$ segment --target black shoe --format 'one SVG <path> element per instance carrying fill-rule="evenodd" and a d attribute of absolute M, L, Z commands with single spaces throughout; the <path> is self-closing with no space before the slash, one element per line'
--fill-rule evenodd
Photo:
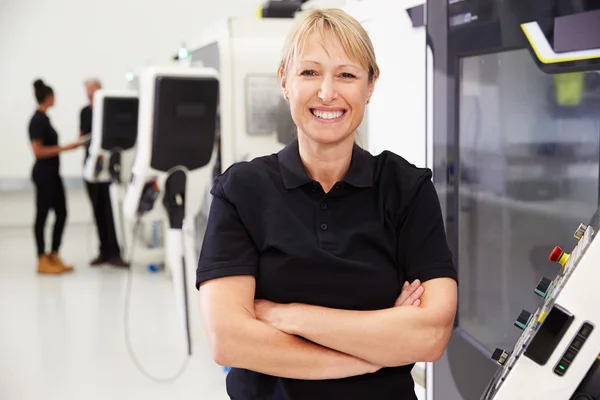
<path fill-rule="evenodd" d="M 97 258 L 93 259 L 90 263 L 91 266 L 99 266 L 109 261 L 109 259 L 107 256 L 100 254 Z"/>
<path fill-rule="evenodd" d="M 109 264 L 116 267 L 125 268 L 129 268 L 130 266 L 130 264 L 122 259 L 121 257 L 113 257 L 115 258 L 111 258 L 108 260 L 108 264 Z"/>

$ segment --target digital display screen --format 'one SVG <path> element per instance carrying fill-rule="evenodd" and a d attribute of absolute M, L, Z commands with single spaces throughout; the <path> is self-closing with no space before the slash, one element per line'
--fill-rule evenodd
<path fill-rule="evenodd" d="M 203 118 L 206 112 L 206 108 L 205 104 L 201 103 L 178 103 L 175 108 L 175 118 Z"/>
<path fill-rule="evenodd" d="M 160 171 L 167 171 L 176 166 L 183 166 L 190 170 L 201 168 L 208 164 L 212 156 L 215 144 L 216 123 L 219 86 L 217 78 L 187 77 L 156 77 L 156 93 L 154 113 L 153 147 L 151 159 L 151 167 Z"/>
<path fill-rule="evenodd" d="M 104 100 L 102 135 L 102 148 L 109 150 L 117 149 L 126 150 L 134 146 L 137 138 L 139 98 L 121 97 L 106 97 Z"/>
<path fill-rule="evenodd" d="M 535 362 L 541 365 L 545 365 L 572 322 L 574 318 L 574 316 L 559 306 L 555 305 L 544 320 L 525 352 L 526 356 Z"/>
<path fill-rule="evenodd" d="M 134 121 L 137 117 L 137 113 L 131 112 L 119 112 L 114 114 L 114 118 L 116 122 L 122 123 L 126 123 Z"/>

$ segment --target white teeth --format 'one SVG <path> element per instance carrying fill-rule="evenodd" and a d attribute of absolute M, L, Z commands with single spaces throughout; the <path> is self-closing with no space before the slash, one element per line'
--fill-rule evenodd
<path fill-rule="evenodd" d="M 313 114 L 314 115 L 320 118 L 325 119 L 333 119 L 338 118 L 344 114 L 344 111 L 340 111 L 330 112 L 315 110 L 311 110 Z"/>

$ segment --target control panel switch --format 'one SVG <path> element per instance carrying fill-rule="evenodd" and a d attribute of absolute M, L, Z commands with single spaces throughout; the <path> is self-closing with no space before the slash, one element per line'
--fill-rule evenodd
<path fill-rule="evenodd" d="M 540 281 L 536 287 L 535 292 L 535 294 L 539 295 L 540 297 L 544 298 L 547 296 L 549 288 L 553 282 L 553 281 L 546 277 L 543 277 Z"/>
<path fill-rule="evenodd" d="M 587 225 L 581 223 L 578 228 L 574 234 L 574 237 L 579 240 L 582 238 L 585 233 L 585 232 L 587 229 Z"/>
<path fill-rule="evenodd" d="M 519 328 L 523 330 L 526 328 L 530 321 L 532 317 L 532 313 L 526 310 L 522 310 L 519 316 L 515 322 L 514 325 Z"/>
<path fill-rule="evenodd" d="M 498 348 L 493 352 L 491 358 L 494 360 L 499 364 L 503 366 L 506 362 L 510 354 L 506 351 L 502 349 Z"/>

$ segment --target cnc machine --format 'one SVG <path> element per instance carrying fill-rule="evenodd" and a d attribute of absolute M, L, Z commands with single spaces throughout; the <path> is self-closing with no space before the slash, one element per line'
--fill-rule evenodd
<path fill-rule="evenodd" d="M 105 182 L 110 183 L 110 198 L 115 230 L 122 257 L 126 254 L 126 231 L 121 215 L 121 202 L 123 185 L 127 182 L 130 176 L 134 158 L 138 127 L 138 97 L 136 92 L 130 91 L 113 91 L 101 89 L 94 94 L 93 105 L 94 113 L 89 154 L 84 169 L 84 179 L 90 183 Z"/>
<path fill-rule="evenodd" d="M 594 223 L 585 223 L 593 228 L 578 242 L 572 235 L 581 222 L 588 221 L 598 207 L 600 183 L 600 96 L 598 74 L 600 67 L 600 3 L 591 1 L 451 0 L 428 0 L 426 8 L 427 64 L 433 71 L 428 82 L 428 127 L 431 131 L 432 155 L 430 165 L 443 209 L 447 236 L 458 269 L 459 285 L 458 312 L 450 342 L 442 359 L 431 365 L 431 373 L 427 375 L 427 398 L 439 400 L 479 400 L 492 384 L 489 398 L 569 400 L 600 352 L 594 330 L 569 367 L 560 363 L 564 356 L 567 363 L 571 354 L 568 350 L 579 333 L 586 334 L 585 321 L 595 324 L 599 315 L 588 306 L 600 303 L 600 293 L 589 284 L 595 273 L 585 266 L 595 260 Z M 557 245 L 573 255 L 566 268 L 547 259 Z M 499 367 L 493 356 L 510 367 Z"/>

